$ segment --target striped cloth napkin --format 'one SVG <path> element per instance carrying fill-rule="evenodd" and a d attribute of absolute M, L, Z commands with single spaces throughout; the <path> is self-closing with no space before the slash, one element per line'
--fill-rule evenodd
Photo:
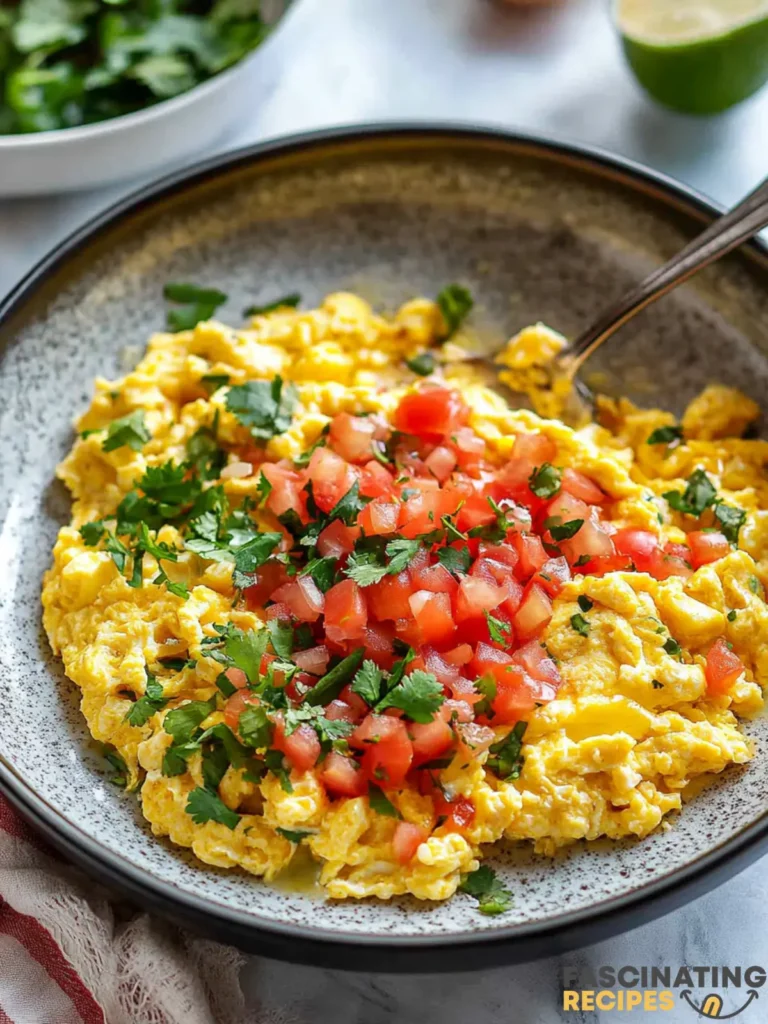
<path fill-rule="evenodd" d="M 187 933 L 118 902 L 110 902 L 108 893 L 71 865 L 41 839 L 0 795 L 0 1024 L 260 1024 L 268 1024 L 269 1018 L 247 1013 L 238 975 L 245 959 L 237 950 Z"/>

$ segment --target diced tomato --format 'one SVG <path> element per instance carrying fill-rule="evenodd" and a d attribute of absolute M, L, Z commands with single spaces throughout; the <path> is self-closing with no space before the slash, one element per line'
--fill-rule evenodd
<path fill-rule="evenodd" d="M 468 664 L 472 660 L 473 654 L 473 650 L 469 644 L 463 643 L 445 652 L 441 655 L 445 662 L 459 667 Z"/>
<path fill-rule="evenodd" d="M 522 639 L 526 639 L 538 635 L 550 621 L 552 617 L 552 603 L 550 599 L 540 586 L 534 583 L 530 585 L 519 608 L 513 618 L 513 624 L 517 635 Z"/>
<path fill-rule="evenodd" d="M 316 732 L 312 727 L 305 723 L 301 723 L 291 734 L 287 736 L 281 715 L 276 715 L 272 744 L 274 748 L 284 753 L 296 770 L 305 771 L 313 767 L 316 763 L 321 751 L 320 742 Z"/>
<path fill-rule="evenodd" d="M 367 622 L 367 611 L 365 599 L 361 590 L 353 580 L 345 579 L 329 589 L 325 596 L 325 628 L 327 636 L 331 639 L 337 641 L 360 639 Z"/>
<path fill-rule="evenodd" d="M 440 527 L 440 520 L 443 515 L 454 513 L 461 501 L 460 495 L 443 489 L 425 489 L 419 480 L 420 492 L 401 505 L 399 524 L 399 533 L 404 537 L 410 539 L 429 532 Z"/>
<path fill-rule="evenodd" d="M 533 434 L 521 433 L 516 436 L 512 451 L 512 458 L 527 461 L 532 467 L 547 463 L 551 463 L 555 460 L 557 453 L 557 447 L 554 441 L 540 433 Z"/>
<path fill-rule="evenodd" d="M 673 545 L 667 544 L 663 550 L 658 551 L 650 569 L 651 574 L 658 580 L 665 580 L 673 576 L 679 576 L 683 578 L 691 577 L 693 570 L 690 562 L 691 554 L 690 549 L 682 545 Z"/>
<path fill-rule="evenodd" d="M 478 471 L 484 464 L 484 457 L 486 453 L 486 442 L 469 427 L 461 427 L 451 436 L 454 441 L 457 461 L 460 468 L 467 472 Z"/>
<path fill-rule="evenodd" d="M 377 461 L 371 460 L 363 466 L 360 479 L 360 492 L 363 496 L 372 498 L 383 497 L 390 497 L 395 493 L 394 478 L 387 468 Z"/>
<path fill-rule="evenodd" d="M 371 457 L 371 446 L 375 431 L 375 425 L 373 421 L 365 417 L 353 416 L 345 412 L 336 415 L 331 422 L 329 440 L 331 445 L 338 455 L 349 462 L 368 462 Z"/>
<path fill-rule="evenodd" d="M 344 701 L 340 699 L 333 699 L 324 709 L 324 717 L 331 721 L 343 721 L 351 723 L 356 723 L 359 719 L 356 715 L 354 709 Z"/>
<path fill-rule="evenodd" d="M 511 496 L 519 496 L 528 499 L 532 497 L 529 487 L 529 479 L 536 466 L 527 459 L 511 458 L 495 473 L 495 480 L 505 493 Z"/>
<path fill-rule="evenodd" d="M 527 534 L 517 533 L 512 536 L 511 541 L 518 555 L 519 560 L 516 569 L 516 573 L 520 579 L 525 580 L 541 569 L 549 557 L 544 548 L 540 537 L 535 534 Z"/>
<path fill-rule="evenodd" d="M 533 578 L 535 583 L 542 587 L 550 597 L 556 597 L 562 589 L 563 585 L 571 579 L 571 572 L 567 561 L 564 556 L 550 558 Z"/>
<path fill-rule="evenodd" d="M 432 722 L 424 724 L 414 723 L 408 723 L 408 733 L 412 741 L 413 753 L 413 765 L 417 766 L 438 758 L 445 754 L 454 744 L 454 734 L 447 722 L 442 717 L 436 717 Z"/>
<path fill-rule="evenodd" d="M 650 572 L 656 561 L 659 551 L 659 544 L 657 536 L 650 531 L 634 528 L 624 528 L 617 531 L 612 538 L 616 551 L 630 557 L 637 570 L 641 572 Z"/>
<path fill-rule="evenodd" d="M 394 630 L 390 624 L 374 623 L 368 623 L 363 632 L 362 643 L 365 650 L 365 656 L 384 668 L 390 668 L 394 659 L 393 652 Z"/>
<path fill-rule="evenodd" d="M 321 676 L 326 672 L 330 656 L 331 655 L 326 645 L 319 645 L 303 651 L 294 652 L 293 661 L 304 671 L 316 676 Z"/>
<path fill-rule="evenodd" d="M 240 715 L 247 706 L 251 704 L 258 704 L 259 700 L 258 696 L 249 690 L 240 688 L 236 692 L 228 698 L 224 708 L 224 719 L 229 728 L 236 732 L 238 727 Z"/>
<path fill-rule="evenodd" d="M 495 562 L 504 564 L 513 569 L 517 564 L 519 560 L 519 555 L 516 549 L 509 544 L 503 543 L 497 544 L 481 541 L 479 548 L 479 557 L 489 559 Z"/>
<path fill-rule="evenodd" d="M 303 490 L 303 481 L 299 473 L 292 468 L 276 463 L 265 462 L 261 466 L 261 471 L 271 485 L 271 490 L 266 501 L 266 507 L 277 516 L 292 510 L 296 512 L 304 524 L 308 521 L 306 506 L 306 495 Z"/>
<path fill-rule="evenodd" d="M 496 679 L 496 695 L 492 701 L 491 706 L 493 713 L 492 721 L 494 725 L 514 723 L 534 709 L 537 702 L 536 692 L 540 689 L 539 685 L 532 683 L 521 668 L 514 663 L 501 677 Z"/>
<path fill-rule="evenodd" d="M 490 612 L 497 608 L 507 597 L 507 592 L 505 588 L 473 576 L 467 576 L 461 580 L 456 597 L 456 620 L 461 621 L 484 617 L 485 612 Z"/>
<path fill-rule="evenodd" d="M 692 564 L 695 570 L 702 565 L 711 563 L 727 555 L 730 551 L 730 545 L 726 537 L 720 532 L 693 531 L 689 533 L 687 539 L 690 546 L 690 555 Z"/>
<path fill-rule="evenodd" d="M 440 708 L 439 713 L 447 722 L 455 721 L 461 723 L 468 723 L 472 721 L 474 717 L 472 705 L 469 701 L 462 699 L 449 698 L 444 701 Z"/>
<path fill-rule="evenodd" d="M 459 753 L 465 757 L 467 761 L 475 759 L 487 750 L 496 740 L 495 730 L 474 722 L 459 723 L 456 729 L 459 741 Z"/>
<path fill-rule="evenodd" d="M 368 706 L 361 696 L 351 689 L 351 685 L 347 684 L 341 692 L 339 699 L 349 706 L 352 710 L 355 716 L 355 720 L 360 721 L 368 712 Z"/>
<path fill-rule="evenodd" d="M 339 519 L 334 519 L 318 536 L 318 552 L 323 557 L 333 557 L 339 559 L 353 551 L 356 542 L 360 534 L 360 528 L 356 526 L 347 526 Z"/>
<path fill-rule="evenodd" d="M 425 464 L 427 468 L 440 483 L 444 483 L 450 476 L 457 464 L 457 459 L 453 450 L 447 446 L 441 445 L 435 448 L 425 459 Z"/>
<path fill-rule="evenodd" d="M 443 437 L 465 423 L 468 416 L 468 409 L 457 391 L 438 386 L 427 385 L 405 395 L 396 409 L 394 417 L 394 425 L 397 430 L 422 437 Z"/>
<path fill-rule="evenodd" d="M 741 660 L 728 646 L 724 638 L 719 638 L 714 643 L 707 654 L 705 670 L 708 692 L 713 695 L 721 695 L 727 693 L 739 677 L 744 671 L 744 666 Z"/>
<path fill-rule="evenodd" d="M 548 504 L 546 510 L 546 518 L 552 518 L 564 523 L 578 519 L 589 520 L 589 508 L 587 504 L 570 493 L 561 490 Z"/>
<path fill-rule="evenodd" d="M 475 807 L 471 800 L 461 796 L 449 801 L 442 797 L 435 801 L 437 813 L 447 818 L 442 827 L 449 831 L 461 830 L 471 825 L 475 817 Z"/>
<path fill-rule="evenodd" d="M 423 642 L 429 644 L 439 644 L 447 642 L 455 633 L 455 624 L 452 613 L 450 596 L 445 593 L 435 593 L 425 590 L 419 590 L 412 594 L 409 601 L 411 611 L 416 621 Z"/>
<path fill-rule="evenodd" d="M 446 593 L 451 594 L 455 593 L 458 587 L 457 581 L 445 567 L 438 562 L 432 565 L 426 565 L 412 569 L 410 574 L 414 588 L 421 590 L 428 590 L 434 593 Z"/>
<path fill-rule="evenodd" d="M 507 595 L 498 611 L 494 613 L 498 618 L 502 612 L 504 617 L 508 617 L 510 621 L 517 611 L 520 606 L 525 592 L 522 584 L 514 580 L 509 580 L 504 584 Z"/>
<path fill-rule="evenodd" d="M 457 527 L 460 531 L 465 532 L 483 526 L 489 525 L 495 521 L 496 514 L 484 496 L 474 494 L 465 498 L 457 516 Z"/>
<path fill-rule="evenodd" d="M 312 491 L 315 502 L 322 512 L 328 513 L 351 488 L 355 479 L 353 468 L 337 454 L 326 447 L 315 449 L 311 457 L 307 469 L 307 477 L 312 483 Z"/>
<path fill-rule="evenodd" d="M 574 572 L 585 575 L 603 576 L 611 572 L 632 571 L 633 562 L 630 556 L 622 554 L 615 554 L 610 556 L 591 558 L 586 561 L 578 560 L 573 565 Z"/>
<path fill-rule="evenodd" d="M 364 795 L 368 788 L 368 782 L 362 769 L 356 761 L 352 758 L 344 756 L 332 750 L 323 761 L 320 770 L 320 779 L 327 791 L 335 796 L 350 797 L 356 797 Z"/>
<path fill-rule="evenodd" d="M 386 576 L 379 582 L 371 585 L 365 589 L 369 607 L 372 615 L 380 621 L 394 620 L 411 616 L 409 598 L 414 589 L 407 571 L 403 571 L 395 576 Z"/>
<path fill-rule="evenodd" d="M 315 622 L 322 614 L 325 604 L 324 596 L 310 575 L 300 575 L 276 590 L 272 596 L 275 601 L 285 603 L 294 617 L 300 621 L 307 622 Z"/>
<path fill-rule="evenodd" d="M 265 614 L 267 619 L 272 620 L 276 619 L 284 621 L 290 621 L 292 617 L 291 611 L 288 605 L 283 602 L 275 602 L 265 609 Z"/>
<path fill-rule="evenodd" d="M 243 591 L 248 610 L 261 609 L 274 591 L 289 579 L 282 563 L 274 559 L 270 559 L 256 571 L 256 582 L 251 586 Z"/>
<path fill-rule="evenodd" d="M 494 558 L 480 556 L 475 561 L 470 570 L 470 576 L 479 578 L 491 584 L 502 586 L 509 580 L 513 578 L 513 568 L 509 565 L 503 562 L 497 562 Z"/>
<path fill-rule="evenodd" d="M 225 670 L 225 674 L 230 683 L 238 689 L 244 689 L 248 684 L 247 676 L 244 671 L 235 667 L 231 667 Z"/>
<path fill-rule="evenodd" d="M 400 617 L 395 620 L 395 631 L 398 639 L 410 646 L 415 648 L 424 643 L 424 639 L 416 621 L 409 609 L 409 615 L 406 617 Z"/>
<path fill-rule="evenodd" d="M 444 685 L 450 685 L 459 678 L 459 667 L 449 661 L 431 646 L 425 645 L 421 650 L 421 658 L 425 670 L 434 674 L 439 682 Z M 416 665 L 417 658 L 410 664 L 409 671 Z"/>
<path fill-rule="evenodd" d="M 571 539 L 561 542 L 561 548 L 571 565 L 583 558 L 609 557 L 615 554 L 615 549 L 611 536 L 598 525 L 590 519 L 586 519 L 580 529 Z"/>
<path fill-rule="evenodd" d="M 512 657 L 507 653 L 489 645 L 484 642 L 479 642 L 476 648 L 474 657 L 470 665 L 470 674 L 477 678 L 488 674 L 497 680 L 503 678 L 513 663 Z"/>
<path fill-rule="evenodd" d="M 607 496 L 590 478 L 579 472 L 570 468 L 564 468 L 561 485 L 562 489 L 575 497 L 588 504 L 595 505 L 601 504 Z"/>
<path fill-rule="evenodd" d="M 396 861 L 403 865 L 408 864 L 416 854 L 418 848 L 429 836 L 427 829 L 421 826 L 404 821 L 398 821 L 393 838 L 393 850 Z"/>
<path fill-rule="evenodd" d="M 392 716 L 370 714 L 358 727 L 349 739 L 350 744 L 358 749 L 364 750 L 362 765 L 367 777 L 376 784 L 394 787 L 402 785 L 413 758 L 413 748 L 403 721 Z"/>
<path fill-rule="evenodd" d="M 531 640 L 512 654 L 513 662 L 520 665 L 531 678 L 551 685 L 556 690 L 561 684 L 562 680 L 556 664 L 541 644 L 535 640 Z"/>
<path fill-rule="evenodd" d="M 401 504 L 387 502 L 381 499 L 374 499 L 359 513 L 357 521 L 366 536 L 383 535 L 394 533 L 397 528 L 401 509 Z"/>

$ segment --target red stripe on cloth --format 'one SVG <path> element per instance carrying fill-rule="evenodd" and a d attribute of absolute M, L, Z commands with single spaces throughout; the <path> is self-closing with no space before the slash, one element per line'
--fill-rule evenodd
<path fill-rule="evenodd" d="M 69 998 L 85 1024 L 106 1024 L 103 1011 L 83 983 L 52 937 L 49 931 L 31 916 L 20 914 L 0 897 L 0 932 L 10 935 L 23 945 L 27 951 L 46 971 L 52 979 Z"/>
<path fill-rule="evenodd" d="M 0 793 L 0 829 L 12 836 L 29 843 L 48 855 L 59 860 L 63 860 L 60 854 L 52 847 L 18 814 L 10 803 Z"/>
<path fill-rule="evenodd" d="M 10 1017 L 6 1014 L 1 1005 L 0 1007 L 0 1024 L 14 1024 Z"/>

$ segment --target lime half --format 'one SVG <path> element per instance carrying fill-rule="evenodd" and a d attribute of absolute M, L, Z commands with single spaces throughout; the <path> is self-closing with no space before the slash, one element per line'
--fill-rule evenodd
<path fill-rule="evenodd" d="M 752 95 L 768 80 L 768 0 L 616 0 L 615 12 L 626 55 L 639 81 L 654 98 L 672 108 L 689 113 L 708 114 L 720 112 Z"/>

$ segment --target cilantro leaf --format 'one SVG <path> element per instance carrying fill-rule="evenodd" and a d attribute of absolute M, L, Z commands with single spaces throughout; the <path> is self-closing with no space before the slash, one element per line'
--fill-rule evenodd
<path fill-rule="evenodd" d="M 682 649 L 679 643 L 674 638 L 670 637 L 666 641 L 663 646 L 664 651 L 671 656 L 676 657 L 682 655 Z"/>
<path fill-rule="evenodd" d="M 289 293 L 277 299 L 262 305 L 251 305 L 244 310 L 243 315 L 247 317 L 266 314 L 281 308 L 286 307 L 296 308 L 301 301 L 302 297 L 300 293 Z"/>
<path fill-rule="evenodd" d="M 510 892 L 497 877 L 493 869 L 486 865 L 481 865 L 478 869 L 464 876 L 459 886 L 459 890 L 475 898 L 478 903 L 478 910 L 482 913 L 488 915 L 495 915 L 508 911 L 512 904 L 512 897 Z"/>
<path fill-rule="evenodd" d="M 390 707 L 397 707 L 404 711 L 407 717 L 419 724 L 427 724 L 432 721 L 436 712 L 445 700 L 442 686 L 433 674 L 417 669 L 405 677 L 394 687 L 389 689 L 384 697 L 377 705 L 377 711 Z"/>
<path fill-rule="evenodd" d="M 419 551 L 422 543 L 417 539 L 398 538 L 388 542 L 386 546 L 386 555 L 390 560 L 387 569 L 388 574 L 395 575 L 404 570 L 410 563 Z"/>
<path fill-rule="evenodd" d="M 305 694 L 303 703 L 307 705 L 326 705 L 336 698 L 346 684 L 355 674 L 363 659 L 364 653 L 364 648 L 357 648 L 317 681 L 314 687 Z"/>
<path fill-rule="evenodd" d="M 720 530 L 729 542 L 734 546 L 738 546 L 738 540 L 739 532 L 746 519 L 746 512 L 742 509 L 719 502 L 714 506 L 714 515 L 720 526 Z"/>
<path fill-rule="evenodd" d="M 438 561 L 442 565 L 455 576 L 468 573 L 471 562 L 471 556 L 468 548 L 457 549 L 452 547 L 441 547 L 437 553 Z"/>
<path fill-rule="evenodd" d="M 230 540 L 229 550 L 234 554 L 233 586 L 237 589 L 243 589 L 253 584 L 255 571 L 266 563 L 282 540 L 282 534 L 274 532 L 258 533 L 245 543 L 235 547 Z"/>
<path fill-rule="evenodd" d="M 284 792 L 289 793 L 293 793 L 293 786 L 290 779 L 290 772 L 285 768 L 284 758 L 281 752 L 276 750 L 268 750 L 264 756 L 264 762 L 268 770 L 277 777 Z"/>
<path fill-rule="evenodd" d="M 538 497 L 545 499 L 553 498 L 560 490 L 562 474 L 560 470 L 549 463 L 545 462 L 541 466 L 534 469 L 529 478 L 529 486 L 532 492 Z"/>
<path fill-rule="evenodd" d="M 295 468 L 307 468 L 314 452 L 318 449 L 326 446 L 328 433 L 329 435 L 330 427 L 327 423 L 321 433 L 315 441 L 297 457 L 293 460 Z"/>
<path fill-rule="evenodd" d="M 328 591 L 334 583 L 336 575 L 336 566 L 337 560 L 335 556 L 329 556 L 325 557 L 321 557 L 310 560 L 305 567 L 301 570 L 300 575 L 309 575 L 313 580 L 320 590 L 324 593 Z"/>
<path fill-rule="evenodd" d="M 125 716 L 125 721 L 135 727 L 141 727 L 158 711 L 162 709 L 168 701 L 163 695 L 163 688 L 154 676 L 145 668 L 146 678 L 145 694 L 133 703 Z"/>
<path fill-rule="evenodd" d="M 296 389 L 291 383 L 283 389 L 283 380 L 278 374 L 271 381 L 257 380 L 234 386 L 229 389 L 226 399 L 226 407 L 252 435 L 256 440 L 267 440 L 289 429 L 298 400 Z"/>
<path fill-rule="evenodd" d="M 140 452 L 152 436 L 146 425 L 143 409 L 138 409 L 125 416 L 111 422 L 107 429 L 107 434 L 102 443 L 102 451 L 109 452 L 125 446 L 136 452 Z"/>
<path fill-rule="evenodd" d="M 593 606 L 593 602 L 585 595 L 578 595 L 577 602 L 582 612 L 588 612 Z"/>
<path fill-rule="evenodd" d="M 229 297 L 218 289 L 201 287 L 193 284 L 185 283 L 167 283 L 163 289 L 163 295 L 167 300 L 179 303 L 204 303 L 216 306 L 224 304 Z"/>
<path fill-rule="evenodd" d="M 371 707 L 375 706 L 381 697 L 383 682 L 383 672 L 372 660 L 365 660 L 357 672 L 351 685 L 351 689 L 365 700 Z"/>
<path fill-rule="evenodd" d="M 165 732 L 172 736 L 175 742 L 182 743 L 188 741 L 204 719 L 216 709 L 216 700 L 215 696 L 208 701 L 191 701 L 167 712 L 163 720 L 163 727 Z"/>
<path fill-rule="evenodd" d="M 716 489 L 705 472 L 697 468 L 688 479 L 686 490 L 682 493 L 678 491 L 668 491 L 663 494 L 670 507 L 679 512 L 697 517 L 701 516 L 705 509 L 714 503 L 716 498 Z"/>
<path fill-rule="evenodd" d="M 590 625 L 587 619 L 580 613 L 576 613 L 570 617 L 571 628 L 580 635 L 587 638 L 589 635 Z"/>
<path fill-rule="evenodd" d="M 293 628 L 289 622 L 284 622 L 274 617 L 267 622 L 267 628 L 272 646 L 276 654 L 282 659 L 287 661 L 290 660 L 293 652 L 294 636 Z"/>
<path fill-rule="evenodd" d="M 483 699 L 476 704 L 474 708 L 476 715 L 484 714 L 492 718 L 491 705 L 497 695 L 497 687 L 495 679 L 489 674 L 478 679 L 475 683 L 475 688 L 483 695 Z"/>
<path fill-rule="evenodd" d="M 681 425 L 677 424 L 673 425 L 668 425 L 657 428 L 651 432 L 646 441 L 648 445 L 669 444 L 683 439 L 683 430 Z"/>
<path fill-rule="evenodd" d="M 264 630 L 253 630 L 245 631 L 233 626 L 224 643 L 224 651 L 231 664 L 240 669 L 244 672 L 249 683 L 255 683 L 258 679 L 262 657 L 266 649 L 267 635 Z"/>
<path fill-rule="evenodd" d="M 313 834 L 311 831 L 290 830 L 278 826 L 274 829 L 277 833 L 290 842 L 296 844 L 300 843 L 303 838 Z"/>
<path fill-rule="evenodd" d="M 272 725 L 265 707 L 261 704 L 249 704 L 243 710 L 238 721 L 238 731 L 245 745 L 254 748 L 265 749 L 270 746 L 272 734 Z"/>
<path fill-rule="evenodd" d="M 370 499 L 362 498 L 359 493 L 359 480 L 356 479 L 351 487 L 339 500 L 328 515 L 329 521 L 340 520 L 346 525 L 350 526 L 354 524 L 359 514 Z"/>
<path fill-rule="evenodd" d="M 236 828 L 240 820 L 240 815 L 228 808 L 217 794 L 206 788 L 196 787 L 189 794 L 185 809 L 195 823 L 201 825 L 211 821 L 220 823 L 232 830 Z"/>
<path fill-rule="evenodd" d="M 108 764 L 115 770 L 116 774 L 110 778 L 110 782 L 124 789 L 127 785 L 129 774 L 128 768 L 126 762 L 116 749 L 107 746 L 103 755 Z"/>
<path fill-rule="evenodd" d="M 227 459 L 226 452 L 220 448 L 217 441 L 218 426 L 217 417 L 210 426 L 202 426 L 187 440 L 186 451 L 187 460 L 201 480 L 205 481 L 218 479 Z"/>
<path fill-rule="evenodd" d="M 519 721 L 505 738 L 491 746 L 489 750 L 489 757 L 486 763 L 486 767 L 503 780 L 515 779 L 519 777 L 524 763 L 522 752 L 523 739 L 527 726 L 526 721 Z"/>
<path fill-rule="evenodd" d="M 584 523 L 584 519 L 575 519 L 563 523 L 559 516 L 545 518 L 543 525 L 550 533 L 553 539 L 557 542 L 563 541 L 572 538 L 580 530 Z"/>
<path fill-rule="evenodd" d="M 491 638 L 495 643 L 504 644 L 509 644 L 511 641 L 511 627 L 509 623 L 495 617 L 490 612 L 485 611 L 485 616 Z"/>
<path fill-rule="evenodd" d="M 405 360 L 406 366 L 413 372 L 420 376 L 428 376 L 434 371 L 436 363 L 435 357 L 433 353 L 425 350 L 413 357 Z"/>
<path fill-rule="evenodd" d="M 210 373 L 203 375 L 200 379 L 200 383 L 207 392 L 209 396 L 213 394 L 222 387 L 229 385 L 231 379 L 229 375 L 224 373 L 219 374 Z"/>
<path fill-rule="evenodd" d="M 368 794 L 370 807 L 377 813 L 386 816 L 401 819 L 402 815 L 386 796 L 379 786 L 369 782 L 369 789 Z"/>
<path fill-rule="evenodd" d="M 107 529 L 104 524 L 103 520 L 95 520 L 95 521 L 84 523 L 80 528 L 80 533 L 86 546 L 96 546 L 104 536 Z"/>
<path fill-rule="evenodd" d="M 468 289 L 461 285 L 454 283 L 443 288 L 439 293 L 436 300 L 443 317 L 447 329 L 446 338 L 450 338 L 469 314 L 474 305 L 474 301 Z"/>
<path fill-rule="evenodd" d="M 387 567 L 381 559 L 378 551 L 353 551 L 348 558 L 344 573 L 361 587 L 365 587 L 379 582 L 386 576 L 388 571 Z"/>

